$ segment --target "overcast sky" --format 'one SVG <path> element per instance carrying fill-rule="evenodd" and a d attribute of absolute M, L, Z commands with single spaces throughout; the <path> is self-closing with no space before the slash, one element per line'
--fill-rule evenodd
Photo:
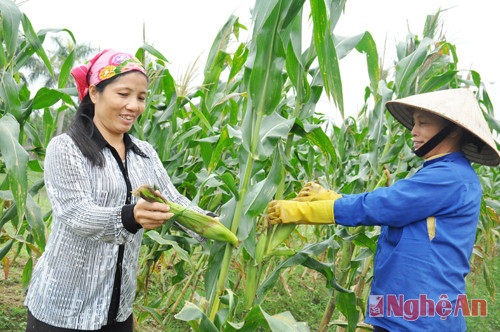
<path fill-rule="evenodd" d="M 65 28 L 72 31 L 78 43 L 88 43 L 99 49 L 113 48 L 133 54 L 143 43 L 143 23 L 145 27 L 145 40 L 159 50 L 170 62 L 169 68 L 174 77 L 178 77 L 200 56 L 198 68 L 202 69 L 212 43 L 218 31 L 232 13 L 240 18 L 240 22 L 251 30 L 251 19 L 250 8 L 254 6 L 255 0 L 123 0 L 119 1 L 107 0 L 30 0 L 21 5 L 20 9 L 27 15 L 36 31 L 46 28 Z M 445 35 L 448 41 L 456 45 L 459 58 L 459 69 L 474 69 L 482 75 L 483 81 L 488 82 L 488 90 L 499 115 L 500 99 L 498 52 L 498 42 L 495 38 L 500 30 L 496 0 L 478 0 L 474 1 L 456 0 L 348 0 L 345 12 L 333 32 L 349 37 L 369 30 L 375 40 L 380 56 L 387 41 L 386 63 L 391 63 L 395 58 L 394 42 L 404 40 L 409 31 L 421 36 L 426 15 L 435 13 L 439 8 L 447 10 L 442 13 Z M 365 57 L 353 52 L 340 62 L 343 84 L 346 115 L 356 115 L 363 102 L 364 88 L 368 84 Z M 334 107 L 324 97 L 319 105 L 320 109 L 327 112 Z M 243 34 L 243 42 L 247 36 Z"/>

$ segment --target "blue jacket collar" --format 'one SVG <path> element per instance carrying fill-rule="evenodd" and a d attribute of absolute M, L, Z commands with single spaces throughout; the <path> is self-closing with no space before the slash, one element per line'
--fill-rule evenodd
<path fill-rule="evenodd" d="M 433 159 L 425 161 L 424 161 L 423 165 L 424 167 L 441 161 L 446 161 L 467 160 L 464 153 L 462 151 L 458 151 L 456 152 L 450 153 L 440 157 Z"/>

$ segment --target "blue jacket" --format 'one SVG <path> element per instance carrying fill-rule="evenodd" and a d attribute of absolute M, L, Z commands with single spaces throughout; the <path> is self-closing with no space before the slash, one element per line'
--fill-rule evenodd
<path fill-rule="evenodd" d="M 345 196 L 335 201 L 334 208 L 335 220 L 337 224 L 349 226 L 372 225 L 382 225 L 374 261 L 374 276 L 371 287 L 371 293 L 365 322 L 393 331 L 465 331 L 464 303 L 456 300 L 465 297 L 465 277 L 470 270 L 469 261 L 472 253 L 480 210 L 482 192 L 480 182 L 475 172 L 462 152 L 456 152 L 424 162 L 423 167 L 411 178 L 398 181 L 391 186 L 377 189 L 372 192 Z"/>

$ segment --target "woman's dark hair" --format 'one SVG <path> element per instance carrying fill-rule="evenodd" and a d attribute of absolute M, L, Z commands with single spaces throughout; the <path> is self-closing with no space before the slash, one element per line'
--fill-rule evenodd
<path fill-rule="evenodd" d="M 104 167 L 105 161 L 102 151 L 92 139 L 95 128 L 93 124 L 93 119 L 95 111 L 95 106 L 90 97 L 88 92 L 81 102 L 78 108 L 72 123 L 67 130 L 67 134 L 69 135 L 85 157 L 90 161 L 93 166 Z M 122 74 L 116 75 L 97 84 L 95 89 L 101 94 L 107 86 L 123 75 L 129 73 L 130 71 Z"/>

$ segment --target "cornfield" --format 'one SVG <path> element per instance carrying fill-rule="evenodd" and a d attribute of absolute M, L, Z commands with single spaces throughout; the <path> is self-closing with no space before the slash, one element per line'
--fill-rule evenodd
<path fill-rule="evenodd" d="M 195 331 L 308 331 L 312 322 L 297 322 L 290 311 L 272 315 L 262 309 L 270 290 L 298 265 L 316 273 L 327 286 L 329 302 L 316 329 L 323 331 L 334 325 L 352 331 L 362 327 L 373 270 L 373 258 L 379 233 L 378 227 L 268 225 L 264 217 L 267 204 L 271 199 L 292 199 L 304 183 L 317 180 L 324 186 L 346 194 L 369 191 L 412 175 L 422 164 L 410 151 L 410 135 L 385 110 L 384 104 L 389 100 L 445 88 L 471 87 L 493 132 L 500 133 L 500 121 L 494 118 L 493 107 L 479 72 L 459 70 L 455 44 L 437 37 L 439 12 L 428 16 L 422 35 L 411 34 L 397 44 L 397 60 L 388 68 L 382 68 L 376 43 L 369 32 L 347 37 L 335 35 L 335 26 L 347 1 L 301 0 L 255 0 L 252 27 L 243 26 L 234 15 L 223 24 L 214 40 L 203 70 L 203 83 L 197 87 L 188 87 L 175 81 L 169 71 L 167 57 L 148 43 L 139 47 L 135 55 L 146 65 L 150 82 L 146 110 L 134 126 L 131 134 L 153 144 L 178 190 L 202 208 L 220 215 L 220 221 L 238 237 L 239 246 L 211 240 L 201 244 L 173 228 L 162 234 L 154 230 L 145 232 L 139 268 L 137 298 L 138 322 L 151 319 L 168 331 L 168 315 L 185 322 Z M 42 44 L 49 34 L 62 32 L 76 45 L 75 36 L 68 30 L 36 32 L 27 18 L 11 0 L 0 0 L 1 28 L 0 71 L 0 172 L 3 176 L 0 189 L 0 257 L 6 278 L 13 263 L 23 251 L 28 257 L 22 276 L 23 290 L 28 288 L 33 267 L 43 251 L 50 230 L 51 212 L 42 213 L 38 197 L 44 189 L 43 179 L 29 186 L 28 172 L 42 173 L 45 148 L 55 134 L 60 113 L 73 114 L 77 107 L 77 91 L 71 84 L 69 72 L 76 62 L 74 51 L 70 51 L 61 68 L 54 68 Z M 495 292 L 487 263 L 497 254 L 500 222 L 500 169 L 475 165 L 484 193 L 471 273 L 485 280 L 492 298 Z M 345 117 L 340 64 L 353 51 L 366 56 L 368 84 L 362 97 L 364 106 L 356 117 Z M 31 91 L 23 71 L 27 61 L 35 56 L 41 59 L 52 77 L 57 78 L 57 87 Z M 333 101 L 343 120 L 336 124 L 315 110 L 322 94 Z M 166 279 L 170 282 L 161 281 L 161 290 L 153 294 L 148 291 L 153 279 Z M 238 40 L 241 29 L 248 30 L 251 36 L 245 43 Z M 311 20 L 312 32 L 308 36 L 302 27 L 306 20 Z M 309 6 L 310 18 L 304 15 L 304 6 Z M 337 309 L 342 319 L 332 320 Z"/>

